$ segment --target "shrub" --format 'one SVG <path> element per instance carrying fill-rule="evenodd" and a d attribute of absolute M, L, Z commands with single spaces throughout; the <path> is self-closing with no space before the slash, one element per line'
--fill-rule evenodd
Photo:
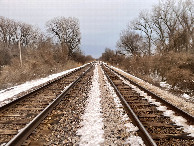
<path fill-rule="evenodd" d="M 185 89 L 193 90 L 194 92 L 194 78 L 193 74 L 190 70 L 182 69 L 181 69 L 177 67 L 172 67 L 166 74 L 167 82 L 173 86 L 174 87 L 179 87 L 181 89 L 187 90 Z"/>

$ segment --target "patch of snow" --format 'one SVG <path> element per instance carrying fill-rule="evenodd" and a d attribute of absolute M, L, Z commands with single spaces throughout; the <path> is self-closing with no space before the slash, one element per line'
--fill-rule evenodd
<path fill-rule="evenodd" d="M 84 120 L 79 124 L 82 126 L 81 128 L 77 130 L 77 135 L 81 135 L 79 145 L 82 146 L 93 146 L 93 145 L 97 146 L 104 142 L 103 133 L 104 135 L 103 125 L 102 110 L 100 100 L 102 99 L 100 98 L 101 94 L 99 82 L 99 78 L 98 69 L 97 65 L 95 65 L 94 74 L 92 79 L 92 83 L 91 87 L 87 101 L 86 108 L 84 114 L 80 118 Z"/>
<path fill-rule="evenodd" d="M 183 98 L 190 99 L 191 98 L 188 94 L 184 93 L 182 96 Z"/>
<path fill-rule="evenodd" d="M 162 81 L 162 77 L 156 72 L 154 73 L 152 73 L 148 76 L 151 78 L 153 78 L 151 79 L 157 82 L 158 82 Z"/>
<path fill-rule="evenodd" d="M 40 85 L 52 80 L 59 77 L 64 75 L 77 69 L 83 67 L 87 65 L 86 63 L 85 65 L 75 68 L 68 70 L 58 73 L 50 75 L 47 77 L 34 80 L 28 81 L 22 84 L 8 88 L 0 91 L 0 105 L 2 101 L 13 97 L 22 92 L 25 92 L 29 90 L 34 87 L 40 86 Z M 5 103 L 9 103 L 9 101 L 5 101 Z"/>
<path fill-rule="evenodd" d="M 135 126 L 131 123 L 127 123 L 126 125 L 125 123 L 125 127 L 127 127 L 127 132 L 138 131 L 139 129 L 139 128 Z"/>
<path fill-rule="evenodd" d="M 130 144 L 132 146 L 144 146 L 145 145 L 141 138 L 141 137 L 133 135 L 129 137 L 128 137 L 125 143 L 126 144 Z"/>
<path fill-rule="evenodd" d="M 171 89 L 172 86 L 169 84 L 165 82 L 160 82 L 160 86 L 164 88 Z"/>

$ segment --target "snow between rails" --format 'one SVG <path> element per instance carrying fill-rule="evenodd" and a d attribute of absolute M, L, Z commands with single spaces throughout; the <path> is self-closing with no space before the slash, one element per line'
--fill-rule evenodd
<path fill-rule="evenodd" d="M 80 118 L 84 120 L 79 124 L 84 127 L 82 127 L 77 131 L 77 135 L 81 135 L 79 145 L 82 146 L 97 146 L 104 142 L 103 133 L 104 135 L 103 125 L 102 110 L 100 102 L 101 98 L 100 97 L 101 95 L 99 81 L 98 69 L 97 64 L 95 65 L 94 74 L 92 79 L 92 83 L 90 91 L 88 95 L 88 97 L 85 112 Z"/>

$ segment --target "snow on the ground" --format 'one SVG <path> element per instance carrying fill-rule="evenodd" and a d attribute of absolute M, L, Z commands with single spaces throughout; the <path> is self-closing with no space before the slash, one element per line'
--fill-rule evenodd
<path fill-rule="evenodd" d="M 160 82 L 160 86 L 164 88 L 170 89 L 172 86 L 169 84 L 165 82 Z"/>
<path fill-rule="evenodd" d="M 125 124 L 126 130 L 126 131 L 130 133 L 130 136 L 126 139 L 125 143 L 126 145 L 139 146 L 145 146 L 145 145 L 141 137 L 137 136 L 135 136 L 135 134 L 139 129 L 139 128 L 133 125 L 129 120 L 128 114 L 124 113 L 124 108 L 122 104 L 121 103 L 121 102 L 114 89 L 110 84 L 108 81 L 107 77 L 104 75 L 105 80 L 107 87 L 108 87 L 111 94 L 114 99 L 114 101 L 116 105 L 117 110 L 120 114 L 120 118 L 121 116 L 122 118 L 123 123 L 127 123 Z"/>
<path fill-rule="evenodd" d="M 165 91 L 147 82 L 128 73 L 127 73 L 124 71 L 118 68 L 111 66 L 109 66 L 113 69 L 117 71 L 128 78 L 137 83 L 143 87 L 151 91 L 156 94 L 162 98 L 166 100 L 172 104 L 177 106 L 183 110 L 189 113 L 194 116 L 194 104 L 188 100 L 192 99 L 187 96 L 185 95 L 184 94 L 182 99 L 182 97 L 178 97 L 172 94 L 167 91 Z M 185 98 L 183 97 L 187 97 L 188 98 Z"/>
<path fill-rule="evenodd" d="M 191 97 L 187 94 L 185 93 L 181 96 L 186 99 L 190 99 Z"/>
<path fill-rule="evenodd" d="M 40 85 L 45 83 L 49 81 L 64 75 L 77 69 L 86 65 L 88 64 L 85 64 L 85 65 L 75 68 L 68 70 L 58 73 L 50 75 L 47 77 L 34 80 L 28 81 L 25 83 L 15 86 L 5 89 L 0 91 L 0 104 L 1 106 L 1 102 L 7 99 L 12 98 L 18 94 L 24 92 L 28 91 L 29 90 L 34 87 L 40 86 Z M 11 102 L 9 101 L 5 101 L 6 103 Z"/>
<path fill-rule="evenodd" d="M 92 78 L 92 83 L 90 91 L 88 95 L 89 96 L 87 100 L 86 108 L 84 113 L 81 117 L 82 121 L 83 120 L 80 124 L 82 127 L 77 131 L 77 135 L 80 135 L 80 141 L 79 145 L 82 146 L 97 146 L 104 142 L 103 133 L 104 135 L 103 125 L 104 125 L 103 123 L 101 103 L 100 104 L 101 97 L 100 99 L 101 94 L 99 82 L 99 78 L 98 69 L 97 65 L 95 65 L 94 74 Z"/>
<path fill-rule="evenodd" d="M 184 118 L 180 116 L 176 116 L 174 112 L 172 110 L 168 110 L 166 106 L 162 106 L 160 102 L 156 102 L 156 100 L 152 98 L 153 97 L 146 95 L 148 94 L 143 91 L 142 91 L 138 88 L 127 81 L 120 76 L 119 76 L 125 84 L 129 85 L 130 87 L 146 99 L 151 103 L 157 106 L 157 109 L 160 111 L 162 111 L 164 116 L 170 117 L 170 118 L 176 125 L 181 126 L 182 126 L 182 127 L 184 131 L 184 132 L 189 133 L 190 133 L 189 137 L 190 136 L 194 137 L 194 125 L 190 125 L 186 124 L 187 120 Z"/>

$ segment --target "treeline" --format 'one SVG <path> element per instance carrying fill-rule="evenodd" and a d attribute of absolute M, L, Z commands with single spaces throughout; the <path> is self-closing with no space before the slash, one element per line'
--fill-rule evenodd
<path fill-rule="evenodd" d="M 189 0 L 180 1 L 166 0 L 168 1 L 163 1 L 153 7 L 152 12 L 144 11 L 139 14 L 138 18 L 130 22 L 127 28 L 121 32 L 120 38 L 117 43 L 117 50 L 115 51 L 108 49 L 107 48 L 100 58 L 103 60 L 121 66 L 129 72 L 146 80 L 151 81 L 156 78 L 160 81 L 167 81 L 173 87 L 177 89 L 186 91 L 190 92 L 190 93 L 194 91 L 194 52 L 193 43 L 194 39 L 193 20 L 193 11 L 194 5 L 193 1 Z"/>
<path fill-rule="evenodd" d="M 81 40 L 81 36 L 78 19 L 74 18 L 70 18 L 61 17 L 50 20 L 46 23 L 46 32 L 43 33 L 40 29 L 32 25 L 10 19 L 4 17 L 0 17 L 0 83 L 1 81 L 0 88 L 4 88 L 7 87 L 7 82 L 11 85 L 15 83 L 19 83 L 36 78 L 42 77 L 52 73 L 58 72 L 67 69 L 77 66 L 93 60 L 92 56 L 85 56 L 80 49 Z"/>

